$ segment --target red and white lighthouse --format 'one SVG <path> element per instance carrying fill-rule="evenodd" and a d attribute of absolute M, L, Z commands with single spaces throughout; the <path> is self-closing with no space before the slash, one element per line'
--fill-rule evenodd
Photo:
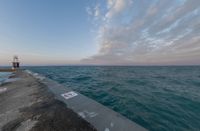
<path fill-rule="evenodd" d="M 15 69 L 19 69 L 20 67 L 20 63 L 18 57 L 19 56 L 15 56 L 13 57 L 12 68 Z"/>

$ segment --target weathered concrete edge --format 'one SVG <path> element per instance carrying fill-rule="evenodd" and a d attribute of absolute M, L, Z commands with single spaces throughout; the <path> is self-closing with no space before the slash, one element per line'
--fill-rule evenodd
<path fill-rule="evenodd" d="M 98 131 L 144 131 L 148 130 L 130 120 L 118 113 L 112 110 L 93 100 L 77 92 L 73 91 L 74 92 L 78 95 L 68 99 L 66 99 L 62 96 L 61 95 L 68 92 L 72 91 L 71 89 L 64 86 L 52 80 L 42 76 L 37 73 L 34 73 L 30 71 L 26 70 L 25 72 L 31 75 L 47 86 L 55 95 L 56 99 L 57 99 L 67 104 L 67 107 L 71 109 L 78 114 L 84 119 L 94 126 Z"/>

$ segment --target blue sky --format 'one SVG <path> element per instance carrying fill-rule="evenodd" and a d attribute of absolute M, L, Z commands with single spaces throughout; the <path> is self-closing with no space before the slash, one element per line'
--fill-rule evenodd
<path fill-rule="evenodd" d="M 23 65 L 54 65 L 77 64 L 124 65 L 177 65 L 200 64 L 200 0 L 0 0 L 0 65 L 7 65 L 12 59 L 12 55 L 18 55 Z"/>
<path fill-rule="evenodd" d="M 16 54 L 20 57 L 22 62 L 26 64 L 61 64 L 74 63 L 82 58 L 90 56 L 97 52 L 97 48 L 94 42 L 94 35 L 91 31 L 91 24 L 89 20 L 88 15 L 86 11 L 86 7 L 93 2 L 73 0 L 57 0 L 59 1 L 51 0 L 1 0 L 0 3 L 0 47 L 0 56 L 1 64 L 5 64 L 9 62 L 12 58 L 12 56 Z"/>

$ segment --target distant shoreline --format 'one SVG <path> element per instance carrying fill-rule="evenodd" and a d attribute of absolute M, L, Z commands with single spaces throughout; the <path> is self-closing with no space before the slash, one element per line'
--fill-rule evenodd
<path fill-rule="evenodd" d="M 0 72 L 12 72 L 16 71 L 16 70 L 9 68 L 0 68 Z"/>

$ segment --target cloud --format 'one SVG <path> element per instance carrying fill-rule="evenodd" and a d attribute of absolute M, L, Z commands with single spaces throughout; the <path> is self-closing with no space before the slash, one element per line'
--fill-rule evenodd
<path fill-rule="evenodd" d="M 100 45 L 100 48 L 98 54 L 82 60 L 83 63 L 94 64 L 155 64 L 200 64 L 200 22 L 200 1 L 196 0 L 172 0 L 174 1 L 164 0 L 160 1 L 154 0 L 107 0 L 106 5 L 98 5 L 98 13 L 96 14 L 101 14 L 101 19 L 99 19 L 99 25 L 97 33 L 97 41 Z"/>
<path fill-rule="evenodd" d="M 132 1 L 130 0 L 108 0 L 107 3 L 108 10 L 106 14 L 105 15 L 105 16 L 107 19 L 111 19 L 117 15 L 118 15 L 125 10 L 130 3 L 132 3 Z"/>
<path fill-rule="evenodd" d="M 94 9 L 95 11 L 94 15 L 95 17 L 99 17 L 100 15 L 100 9 L 99 5 L 96 5 Z"/>

